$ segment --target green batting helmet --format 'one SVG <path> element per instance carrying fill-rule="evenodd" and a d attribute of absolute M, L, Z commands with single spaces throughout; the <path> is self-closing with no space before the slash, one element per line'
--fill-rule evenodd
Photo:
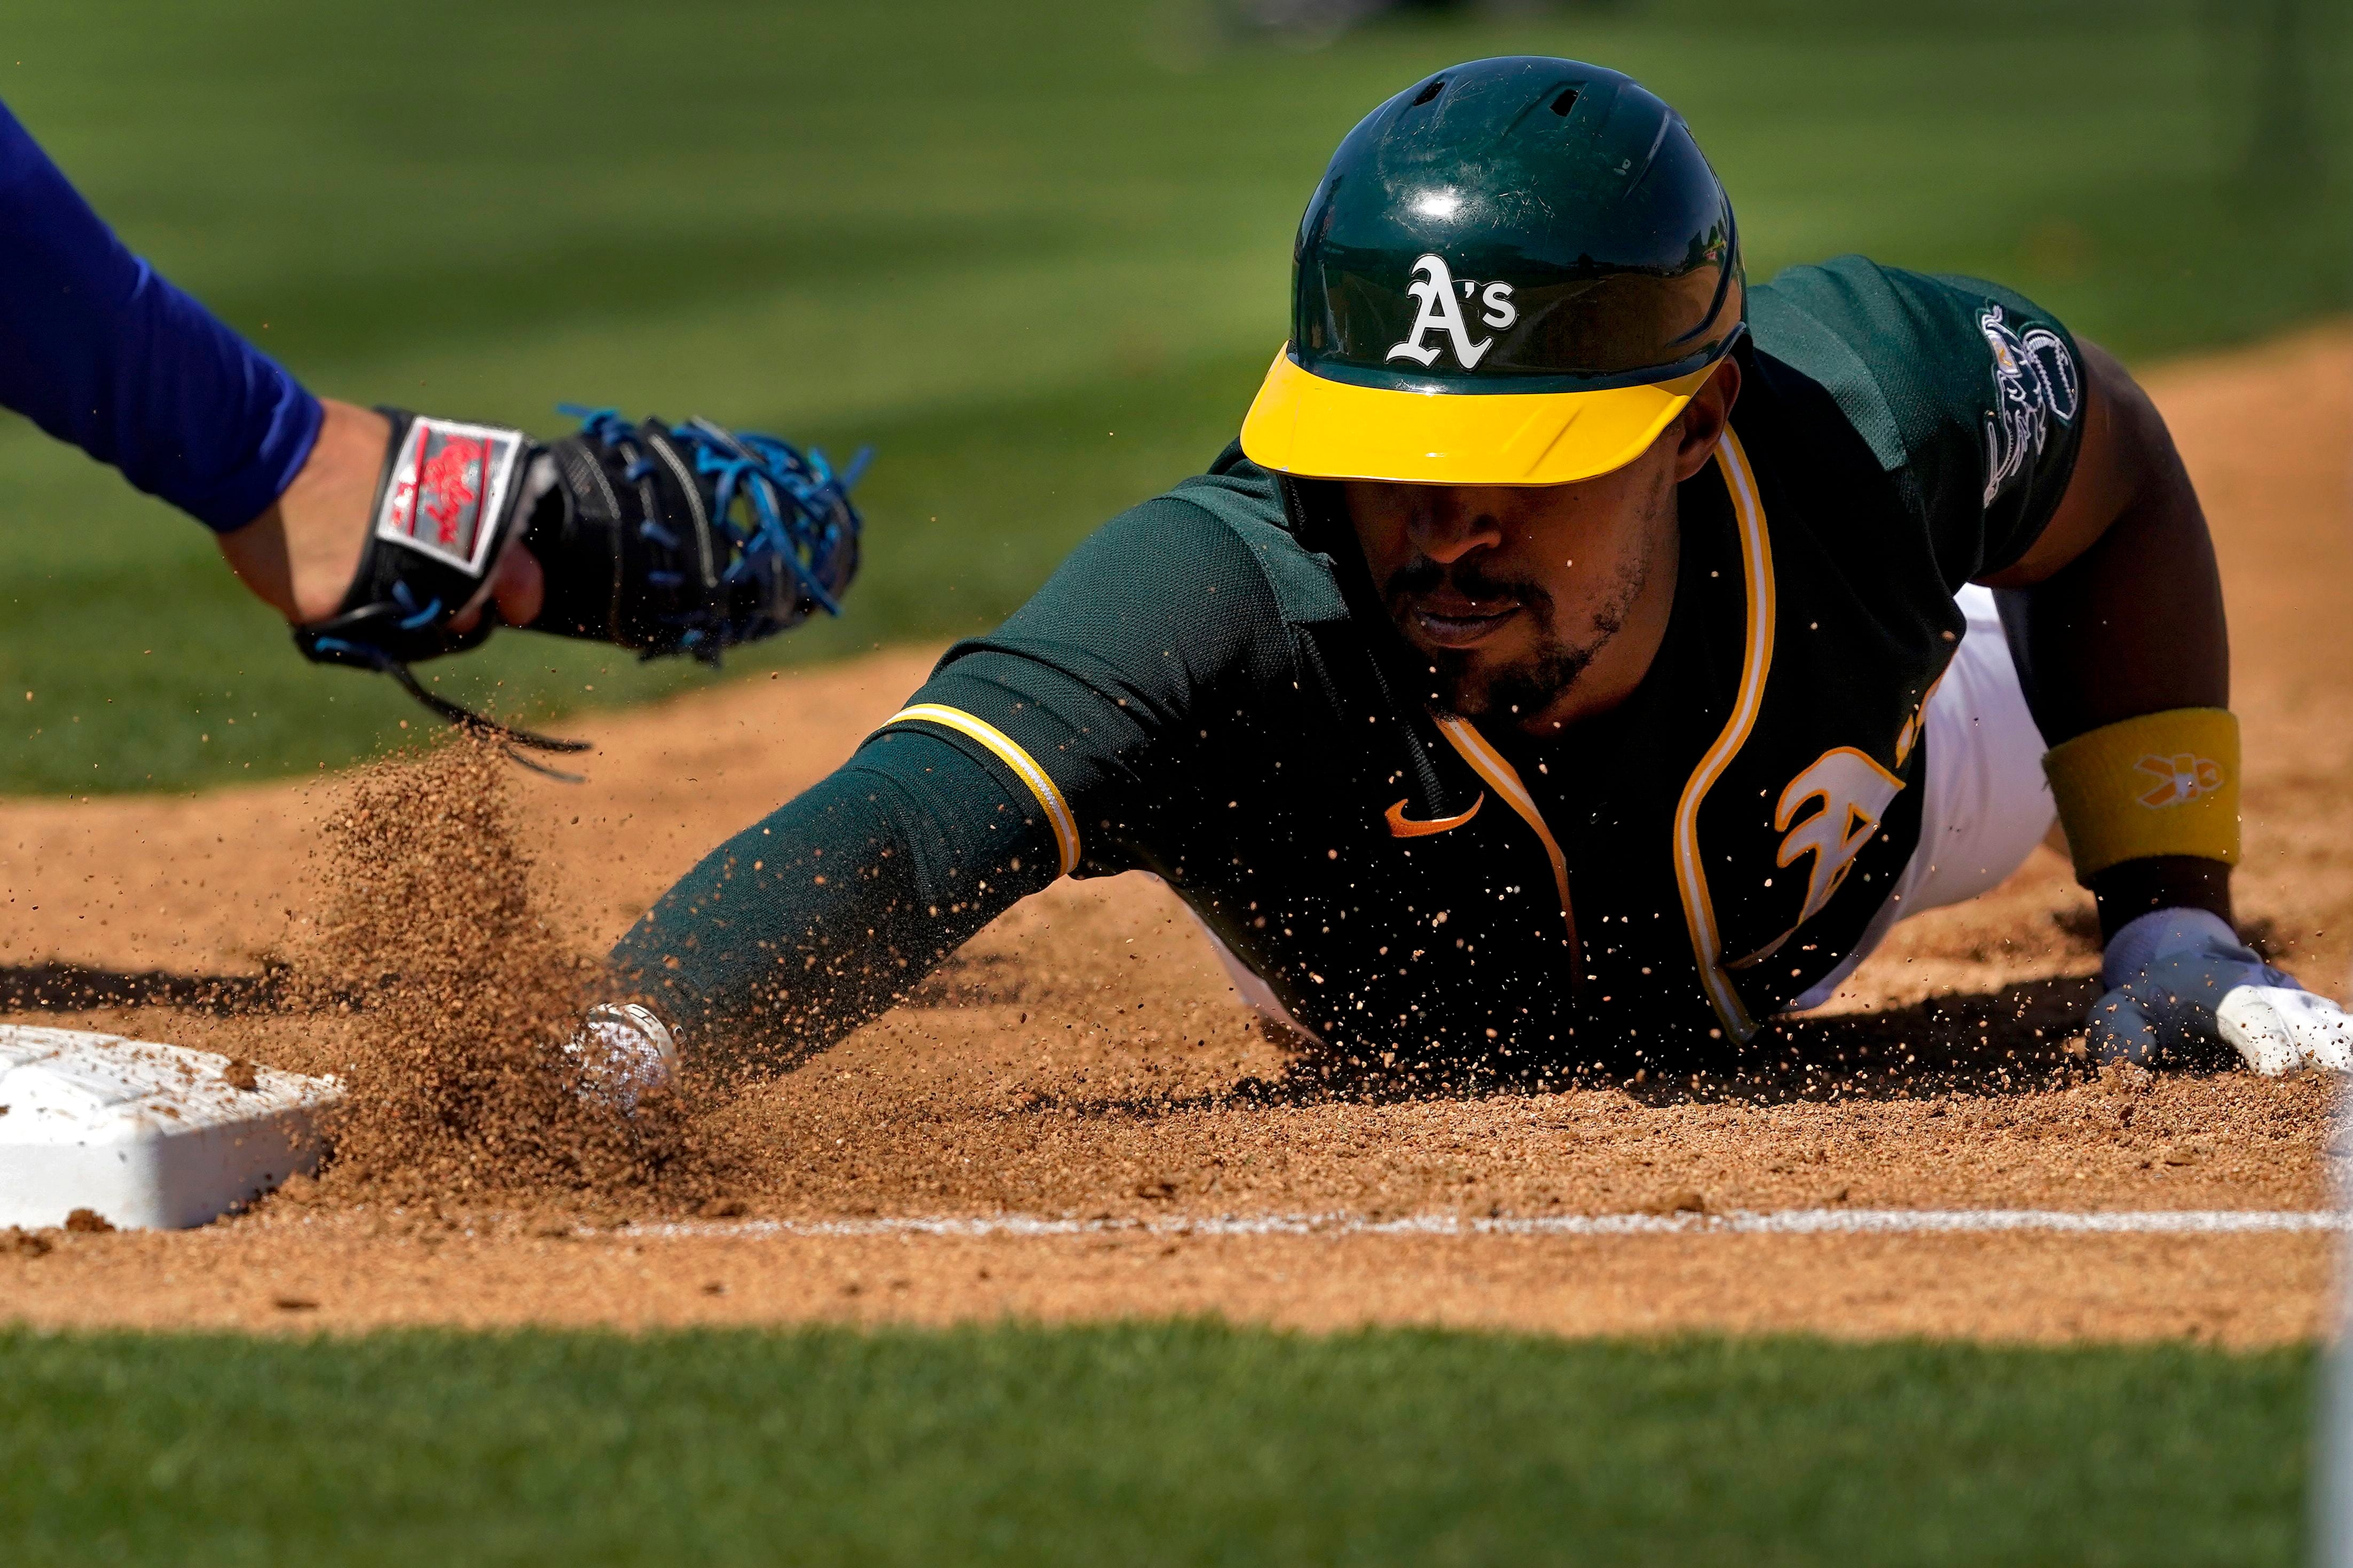
<path fill-rule="evenodd" d="M 1307 206 L 1296 240 L 1292 340 L 1273 363 L 1242 428 L 1244 452 L 1262 467 L 1303 476 L 1456 484 L 1561 484 L 1607 472 L 1638 457 L 1663 430 L 1745 331 L 1745 283 L 1731 203 L 1680 115 L 1628 76 L 1560 58 L 1518 57 L 1476 61 L 1436 73 L 1378 107 L 1344 140 Z"/>

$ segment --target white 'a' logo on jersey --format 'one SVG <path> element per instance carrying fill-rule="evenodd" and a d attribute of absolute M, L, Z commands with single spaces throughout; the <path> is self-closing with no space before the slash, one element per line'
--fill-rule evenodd
<path fill-rule="evenodd" d="M 1482 290 L 1475 281 L 1456 282 L 1442 257 L 1426 253 L 1414 263 L 1414 279 L 1406 290 L 1420 302 L 1416 319 L 1406 339 L 1389 348 L 1385 359 L 1409 358 L 1425 366 L 1433 363 L 1442 348 L 1425 342 L 1431 331 L 1442 331 L 1450 342 L 1455 357 L 1465 370 L 1473 368 L 1494 343 L 1493 336 L 1472 342 L 1461 306 L 1475 290 L 1483 308 L 1482 324 L 1502 331 L 1517 321 L 1517 310 L 1511 301 L 1512 285 L 1502 281 L 1488 282 Z"/>
<path fill-rule="evenodd" d="M 1736 969 L 1749 967 L 1771 956 L 1808 921 L 1825 908 L 1844 880 L 1905 784 L 1866 754 L 1852 747 L 1839 747 L 1827 752 L 1789 782 L 1778 803 L 1773 829 L 1786 834 L 1776 858 L 1782 868 L 1811 857 L 1806 895 L 1794 925 L 1761 949 L 1728 965 Z M 1819 808 L 1799 819 L 1798 815 L 1808 804 L 1819 801 Z"/>

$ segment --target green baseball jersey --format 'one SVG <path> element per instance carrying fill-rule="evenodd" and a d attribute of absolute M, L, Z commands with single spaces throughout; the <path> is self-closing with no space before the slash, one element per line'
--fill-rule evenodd
<path fill-rule="evenodd" d="M 1058 876 L 1152 870 L 1319 1037 L 1354 1047 L 1614 1062 L 1746 1037 L 1850 953 L 1916 845 L 1926 759 L 1921 710 L 1964 630 L 1955 590 L 2020 558 L 2047 521 L 2068 479 L 2079 435 L 2080 378 L 2073 342 L 2044 311 L 1991 284 L 1911 274 L 1852 258 L 1788 272 L 1752 294 L 1745 384 L 1716 460 L 1680 489 L 1681 568 L 1664 644 L 1636 692 L 1615 710 L 1545 740 L 1438 712 L 1425 672 L 1377 598 L 1333 485 L 1262 471 L 1230 447 L 1207 471 L 1104 525 L 997 631 L 954 647 L 906 707 L 828 781 L 713 854 L 626 938 L 616 958 L 683 1017 L 764 1011 L 798 1038 L 821 1043 L 856 1025 L 997 912 Z"/>

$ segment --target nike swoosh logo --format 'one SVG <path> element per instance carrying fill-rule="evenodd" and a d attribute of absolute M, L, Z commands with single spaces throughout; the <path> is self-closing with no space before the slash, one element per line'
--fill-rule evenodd
<path fill-rule="evenodd" d="M 1405 816 L 1406 799 L 1401 799 L 1388 808 L 1385 816 L 1392 836 L 1399 838 L 1425 837 L 1443 833 L 1467 823 L 1478 813 L 1485 798 L 1483 791 L 1464 812 L 1452 816 L 1424 820 L 1409 819 Z"/>

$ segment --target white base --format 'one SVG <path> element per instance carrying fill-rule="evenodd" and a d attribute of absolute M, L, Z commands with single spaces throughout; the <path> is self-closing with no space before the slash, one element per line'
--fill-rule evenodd
<path fill-rule="evenodd" d="M 337 1081 L 257 1068 L 255 1089 L 240 1090 L 223 1077 L 231 1058 L 209 1052 L 99 1034 L 43 1027 L 0 1026 L 0 1226 L 59 1226 L 75 1209 L 90 1209 L 120 1228 L 174 1228 L 199 1226 L 319 1163 L 318 1113 L 343 1097 Z"/>

